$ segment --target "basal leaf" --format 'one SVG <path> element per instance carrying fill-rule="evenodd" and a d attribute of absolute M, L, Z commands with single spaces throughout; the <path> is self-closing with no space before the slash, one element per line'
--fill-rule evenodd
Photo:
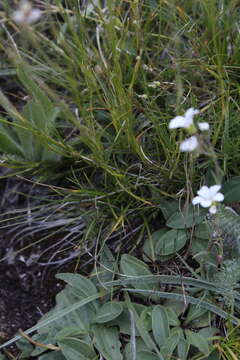
<path fill-rule="evenodd" d="M 24 153 L 24 151 L 20 145 L 15 139 L 13 134 L 3 126 L 1 124 L 0 127 L 0 150 L 8 154 L 10 154 L 20 156 L 22 157 Z"/>
<path fill-rule="evenodd" d="M 158 305 L 153 307 L 152 316 L 152 329 L 154 338 L 157 344 L 161 347 L 165 342 L 168 337 L 169 337 L 170 333 L 168 314 L 166 310 L 163 306 Z"/>
<path fill-rule="evenodd" d="M 188 358 L 188 354 L 190 346 L 190 344 L 183 338 L 182 337 L 179 341 L 178 345 L 177 346 L 177 351 L 179 359 L 183 360 L 187 360 Z"/>
<path fill-rule="evenodd" d="M 120 333 L 131 335 L 131 323 L 129 315 L 129 310 L 127 305 L 126 302 L 119 302 L 124 310 L 121 313 L 118 317 L 111 321 L 110 325 L 114 325 L 119 327 Z M 148 308 L 142 304 L 132 303 L 132 305 L 134 308 L 137 314 L 138 315 L 147 331 L 151 331 L 151 324 L 148 317 L 144 317 L 143 315 Z M 135 336 L 139 337 L 141 335 L 136 327 L 135 332 Z"/>
<path fill-rule="evenodd" d="M 156 231 L 147 237 L 144 243 L 143 250 L 145 255 L 144 255 L 143 259 L 147 262 L 152 261 L 156 261 L 156 258 L 157 260 L 159 256 L 156 253 L 156 245 L 160 237 L 168 231 L 168 229 L 167 228 L 163 228 L 161 229 Z"/>
<path fill-rule="evenodd" d="M 218 328 L 210 326 L 202 328 L 198 332 L 198 334 L 204 337 L 207 341 L 210 346 L 213 342 L 213 337 L 217 336 L 220 332 L 220 330 Z"/>
<path fill-rule="evenodd" d="M 166 340 L 164 344 L 161 348 L 161 352 L 165 360 L 170 359 L 181 338 L 183 337 L 182 329 L 177 327 L 172 329 L 169 336 Z"/>
<path fill-rule="evenodd" d="M 203 222 L 196 226 L 195 231 L 195 236 L 201 239 L 204 239 L 209 240 L 212 234 L 213 230 L 211 228 L 210 224 L 207 222 Z"/>
<path fill-rule="evenodd" d="M 92 360 L 96 358 L 96 354 L 92 346 L 85 342 L 79 339 L 75 338 L 72 338 L 68 337 L 70 338 L 65 338 L 58 342 L 58 346 L 59 345 L 64 356 L 67 360 Z"/>
<path fill-rule="evenodd" d="M 95 346 L 103 357 L 107 360 L 122 360 L 123 358 L 120 348 L 121 348 L 121 344 L 119 340 L 119 333 L 117 329 L 117 327 L 108 327 L 101 325 L 94 325 L 92 328 L 94 335 L 94 344 Z"/>
<path fill-rule="evenodd" d="M 142 352 L 147 352 L 148 354 L 152 354 L 156 355 L 153 352 L 149 351 L 146 345 L 142 339 L 143 338 L 138 337 L 136 339 L 135 337 L 136 353 L 136 360 L 138 360 L 138 354 Z M 133 353 L 130 341 L 129 343 L 127 343 L 124 349 L 124 360 L 133 360 Z"/>
<path fill-rule="evenodd" d="M 187 316 L 184 322 L 186 324 L 188 324 L 194 320 L 195 320 L 204 316 L 207 312 L 207 310 L 202 308 L 203 307 L 192 305 L 192 303 L 189 307 L 188 311 Z"/>
<path fill-rule="evenodd" d="M 161 354 L 160 353 L 148 330 L 145 325 L 144 321 L 139 316 L 136 311 L 133 304 L 130 299 L 130 297 L 126 294 L 127 301 L 126 299 L 126 301 L 129 311 L 131 311 L 133 315 L 134 320 L 136 325 L 136 329 L 137 329 L 142 339 L 146 345 L 148 349 L 148 350 L 152 351 L 154 349 L 157 354 Z"/>
<path fill-rule="evenodd" d="M 77 337 L 83 335 L 87 334 L 86 333 L 85 331 L 78 329 L 80 328 L 74 327 L 65 327 L 59 331 L 55 336 L 55 339 L 58 341 L 60 341 L 65 338 L 70 337 Z"/>
<path fill-rule="evenodd" d="M 184 247 L 187 241 L 187 234 L 185 230 L 177 230 L 174 229 L 167 231 L 164 235 L 160 236 L 160 237 L 156 245 L 156 254 L 160 255 L 164 255 L 164 256 L 172 254 L 177 252 Z"/>
<path fill-rule="evenodd" d="M 113 280 L 115 273 L 118 269 L 117 268 L 117 263 L 112 253 L 109 248 L 105 245 L 102 249 L 100 253 L 100 265 L 95 268 L 93 273 L 92 274 L 91 279 L 94 283 L 96 286 L 100 286 L 101 288 L 103 282 L 105 282 Z"/>
<path fill-rule="evenodd" d="M 196 225 L 202 222 L 206 216 L 207 210 L 202 208 L 197 209 L 197 208 L 191 205 L 189 205 L 187 209 L 180 211 L 175 212 L 168 220 L 166 224 L 169 227 L 175 229 L 185 229 L 190 228 L 194 225 Z"/>
<path fill-rule="evenodd" d="M 187 329 L 186 331 L 185 329 L 186 341 L 191 345 L 192 345 L 197 348 L 202 353 L 207 355 L 209 352 L 209 346 L 207 340 L 201 335 L 200 334 Z"/>
<path fill-rule="evenodd" d="M 122 273 L 127 276 L 135 276 L 150 275 L 151 273 L 147 265 L 142 261 L 130 255 L 124 254 L 126 255 L 122 255 L 120 264 Z"/>
<path fill-rule="evenodd" d="M 23 64 L 18 64 L 17 73 L 17 74 L 19 78 L 34 100 L 41 104 L 42 108 L 44 109 L 45 113 L 49 113 L 52 109 L 53 107 L 51 102 L 49 98 L 45 92 L 43 92 L 39 86 L 32 77 L 32 68 L 22 63 Z"/>
<path fill-rule="evenodd" d="M 179 202 L 175 200 L 167 200 L 163 198 L 162 197 L 159 201 L 159 206 L 162 212 L 165 219 L 166 220 L 167 220 L 178 210 L 179 206 Z"/>
<path fill-rule="evenodd" d="M 172 307 L 167 307 L 165 306 L 166 311 L 168 316 L 169 324 L 171 326 L 178 326 L 180 325 L 180 321 L 179 321 L 177 313 L 176 313 Z"/>
<path fill-rule="evenodd" d="M 83 299 L 93 295 L 97 295 L 97 290 L 95 286 L 92 281 L 85 277 L 79 274 L 66 273 L 62 273 L 56 275 L 57 278 L 63 280 L 73 287 L 74 291 L 74 295 L 75 293 L 79 298 Z M 94 304 L 97 309 L 98 307 L 97 303 L 96 301 L 92 303 Z"/>
<path fill-rule="evenodd" d="M 52 351 L 47 353 L 46 353 L 38 357 L 38 360 L 66 360 L 66 359 L 62 353 L 63 352 L 57 351 Z"/>
<path fill-rule="evenodd" d="M 116 302 L 108 302 L 103 305 L 103 306 L 99 308 L 96 314 L 95 321 L 96 323 L 100 323 L 99 324 L 108 322 L 114 319 L 120 315 L 122 313 L 123 309 L 122 305 L 120 303 Z"/>
<path fill-rule="evenodd" d="M 17 347 L 21 350 L 21 357 L 24 358 L 30 357 L 31 354 L 34 348 L 32 344 L 27 340 L 24 338 L 22 338 L 16 342 Z"/>
<path fill-rule="evenodd" d="M 120 268 L 122 272 L 125 276 L 135 276 L 140 278 L 141 280 L 141 276 L 146 275 L 151 275 L 151 273 L 147 265 L 142 261 L 130 255 L 124 254 L 126 255 L 122 255 L 120 263 Z M 145 289 L 151 289 L 153 288 L 152 284 L 145 283 L 140 281 L 140 283 L 136 285 L 137 284 L 133 284 L 134 287 L 139 287 Z"/>

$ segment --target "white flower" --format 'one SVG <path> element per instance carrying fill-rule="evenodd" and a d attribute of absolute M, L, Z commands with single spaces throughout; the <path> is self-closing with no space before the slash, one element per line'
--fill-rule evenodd
<path fill-rule="evenodd" d="M 146 94 L 138 94 L 137 96 L 142 99 L 147 99 L 148 97 L 148 95 Z"/>
<path fill-rule="evenodd" d="M 198 126 L 201 131 L 208 131 L 210 127 L 209 124 L 210 123 L 204 122 L 200 122 L 199 124 L 198 122 Z"/>
<path fill-rule="evenodd" d="M 224 195 L 218 191 L 221 189 L 221 185 L 214 185 L 210 187 L 204 186 L 197 192 L 198 196 L 194 197 L 192 201 L 193 206 L 194 205 L 199 204 L 203 207 L 206 208 L 210 208 L 209 210 L 211 214 L 215 214 L 217 210 L 216 203 L 218 202 L 222 202 L 224 199 Z"/>
<path fill-rule="evenodd" d="M 32 4 L 28 1 L 26 0 L 22 0 L 19 5 L 19 9 L 12 13 L 12 18 L 17 24 L 24 25 L 29 25 L 39 20 L 43 12 L 38 9 L 32 8 Z"/>
<path fill-rule="evenodd" d="M 195 150 L 198 146 L 198 141 L 196 136 L 193 136 L 183 141 L 180 145 L 180 151 L 185 152 L 190 152 Z"/>
<path fill-rule="evenodd" d="M 169 129 L 182 128 L 188 128 L 192 126 L 190 125 L 193 125 L 193 116 L 199 113 L 199 110 L 193 108 L 189 108 L 185 113 L 184 116 L 177 116 L 170 121 L 169 125 Z"/>
<path fill-rule="evenodd" d="M 149 82 L 148 87 L 152 88 L 156 88 L 160 86 L 161 85 L 160 81 L 154 81 L 150 83 Z"/>

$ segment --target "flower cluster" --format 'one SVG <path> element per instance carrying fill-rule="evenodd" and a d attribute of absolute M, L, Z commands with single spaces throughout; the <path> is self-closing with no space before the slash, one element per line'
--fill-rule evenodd
<path fill-rule="evenodd" d="M 169 125 L 169 129 L 183 128 L 187 130 L 188 133 L 193 136 L 183 141 L 180 145 L 180 150 L 183 152 L 189 152 L 193 151 L 197 148 L 199 144 L 197 136 L 193 134 L 196 134 L 198 130 L 193 121 L 193 116 L 199 114 L 199 110 L 193 108 L 189 108 L 185 113 L 183 116 L 177 116 L 170 121 Z M 202 131 L 208 131 L 209 129 L 209 124 L 206 122 L 199 122 L 197 125 L 199 130 Z"/>
<path fill-rule="evenodd" d="M 39 20 L 42 15 L 42 11 L 38 10 L 40 9 L 32 8 L 32 4 L 27 0 L 22 0 L 19 5 L 19 8 L 15 11 L 13 12 L 12 17 L 12 18 L 15 22 L 16 23 L 20 25 L 29 25 Z"/>
<path fill-rule="evenodd" d="M 185 152 L 191 152 L 195 150 L 199 147 L 199 142 L 198 130 L 203 131 L 209 131 L 209 124 L 206 122 L 198 122 L 196 126 L 193 120 L 195 115 L 199 114 L 199 110 L 193 108 L 189 108 L 183 116 L 177 116 L 170 121 L 169 125 L 169 129 L 184 128 L 191 136 L 185 140 L 180 144 L 180 151 Z M 224 195 L 218 191 L 221 189 L 221 185 L 215 185 L 208 187 L 203 185 L 197 193 L 198 196 L 194 197 L 192 201 L 193 206 L 198 204 L 205 208 L 209 208 L 209 212 L 214 215 L 217 211 L 217 203 L 224 201 Z"/>

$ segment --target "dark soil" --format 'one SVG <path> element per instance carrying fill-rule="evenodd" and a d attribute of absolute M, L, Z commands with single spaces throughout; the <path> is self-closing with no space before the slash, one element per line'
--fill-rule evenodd
<path fill-rule="evenodd" d="M 12 338 L 20 329 L 24 331 L 37 323 L 44 313 L 48 312 L 55 305 L 55 295 L 63 288 L 63 284 L 55 278 L 55 274 L 59 272 L 73 271 L 72 262 L 65 262 L 59 265 L 43 266 L 38 262 L 38 253 L 45 251 L 47 246 L 57 240 L 49 238 L 47 242 L 42 242 L 35 246 L 34 242 L 38 240 L 37 236 L 43 236 L 44 233 L 39 234 L 34 238 L 18 239 L 16 240 L 14 236 L 18 230 L 11 226 L 11 220 L 3 222 L 8 215 L 3 215 L 10 210 L 16 211 L 21 208 L 25 208 L 28 200 L 22 193 L 29 193 L 28 185 L 16 178 L 0 179 L 0 282 L 0 343 L 3 343 Z M 7 349 L 15 356 L 18 352 L 15 346 L 11 346 Z M 49 252 L 40 260 L 48 262 L 49 256 Z M 29 246 L 29 242 L 34 245 L 22 251 L 19 251 L 27 245 Z M 0 175 L 6 175 L 6 171 L 0 168 Z"/>
<path fill-rule="evenodd" d="M 60 290 L 62 285 L 55 280 L 54 273 L 50 273 L 42 282 L 42 271 L 37 264 L 33 267 L 29 268 L 18 260 L 14 264 L 8 265 L 4 263 L 0 264 L 0 338 L 2 343 L 14 336 L 19 329 L 26 330 L 35 324 L 41 317 L 45 313 L 54 305 L 54 298 L 56 294 Z M 8 245 L 5 240 L 1 238 L 1 248 Z"/>

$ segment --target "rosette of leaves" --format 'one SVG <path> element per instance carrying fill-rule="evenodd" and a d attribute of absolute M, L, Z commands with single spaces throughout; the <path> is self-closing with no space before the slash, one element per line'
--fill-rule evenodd
<path fill-rule="evenodd" d="M 98 268 L 92 275 L 92 280 L 77 274 L 58 274 L 58 278 L 64 280 L 68 285 L 57 295 L 55 308 L 43 317 L 36 327 L 37 333 L 31 338 L 41 345 L 34 348 L 24 339 L 17 344 L 22 350 L 22 357 L 36 356 L 41 360 L 71 360 L 75 359 L 86 360 L 96 359 L 100 356 L 107 360 L 154 359 L 167 360 L 175 356 L 184 360 L 198 353 L 207 356 L 211 350 L 211 337 L 216 333 L 216 329 L 211 327 L 211 313 L 202 299 L 192 299 L 193 303 L 186 306 L 184 299 L 192 301 L 188 295 L 183 296 L 176 286 L 172 294 L 167 296 L 163 302 L 160 296 L 140 296 L 140 290 L 151 293 L 155 283 L 156 294 L 158 287 L 159 281 L 151 272 L 146 264 L 140 260 L 130 255 L 123 255 L 120 262 L 121 278 L 117 280 L 112 280 L 116 270 L 111 252 L 105 249 L 102 255 L 103 266 Z M 180 283 L 179 277 L 166 278 L 162 277 L 160 281 Z M 123 289 L 125 296 L 122 301 L 117 300 Z M 124 288 L 126 285 L 134 290 Z M 191 284 L 195 283 L 193 278 Z M 167 294 L 163 293 L 163 297 Z"/>
<path fill-rule="evenodd" d="M 31 68 L 23 64 L 19 64 L 17 68 L 17 72 L 19 79 L 22 83 L 28 95 L 29 100 L 21 109 L 17 109 L 0 90 L 0 104 L 5 110 L 7 114 L 6 118 L 0 117 L 0 149 L 4 154 L 7 163 L 15 162 L 19 164 L 24 165 L 28 168 L 38 165 L 39 162 L 44 163 L 54 163 L 60 160 L 61 156 L 64 154 L 63 150 L 62 140 L 57 130 L 57 120 L 60 115 L 60 108 L 55 106 L 46 94 L 38 85 L 36 81 L 30 76 L 31 72 Z"/>
<path fill-rule="evenodd" d="M 55 308 L 45 315 L 36 326 L 37 334 L 32 337 L 33 341 L 40 344 L 34 348 L 22 338 L 17 344 L 22 351 L 21 358 L 27 358 L 30 356 L 37 357 L 41 360 L 71 360 L 75 359 L 86 360 L 97 359 L 99 353 L 107 360 L 113 359 L 120 360 L 124 359 L 121 353 L 121 343 L 119 339 L 119 330 L 115 324 L 110 325 L 110 322 L 120 315 L 123 310 L 121 303 L 108 301 L 105 296 L 111 291 L 104 290 L 94 284 L 96 282 L 78 274 L 65 273 L 67 274 L 57 274 L 58 278 L 65 281 L 68 285 L 56 296 L 56 304 Z M 102 264 L 109 266 L 106 271 L 106 266 L 103 266 L 98 269 L 99 275 L 99 279 L 105 280 L 110 280 L 114 269 L 110 251 L 103 251 Z"/>

